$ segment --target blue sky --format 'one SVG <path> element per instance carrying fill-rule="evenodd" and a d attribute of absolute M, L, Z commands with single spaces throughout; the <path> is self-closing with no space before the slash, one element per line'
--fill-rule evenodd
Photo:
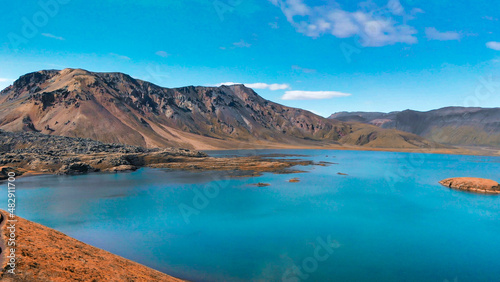
<path fill-rule="evenodd" d="M 82 68 L 99 72 L 118 71 L 167 87 L 194 85 L 217 85 L 223 83 L 246 83 L 267 99 L 290 106 L 304 108 L 325 116 L 338 111 L 389 111 L 409 109 L 428 110 L 446 106 L 469 106 L 500 107 L 500 2 L 496 1 L 394 0 L 385 1 L 241 0 L 195 0 L 173 1 L 149 0 L 42 0 L 30 2 L 4 1 L 0 25 L 0 87 L 4 88 L 21 75 L 43 69 Z"/>

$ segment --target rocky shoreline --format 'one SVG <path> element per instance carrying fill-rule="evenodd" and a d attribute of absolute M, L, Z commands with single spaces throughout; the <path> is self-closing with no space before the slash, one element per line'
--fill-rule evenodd
<path fill-rule="evenodd" d="M 217 158 L 210 157 L 205 153 L 191 150 L 174 148 L 152 149 L 134 146 L 104 143 L 90 139 L 55 136 L 29 132 L 10 132 L 0 131 L 0 180 L 7 178 L 8 172 L 12 171 L 19 175 L 48 174 L 73 175 L 94 172 L 105 172 L 132 171 L 142 167 L 169 168 L 173 169 L 198 171 L 213 170 L 239 171 L 238 176 L 252 176 L 259 175 L 263 172 L 286 173 L 301 172 L 290 168 L 297 165 L 311 165 L 316 164 L 311 161 L 257 157 Z"/>

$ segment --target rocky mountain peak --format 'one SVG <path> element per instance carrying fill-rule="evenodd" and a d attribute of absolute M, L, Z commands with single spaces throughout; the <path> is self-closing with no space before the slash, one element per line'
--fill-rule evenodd
<path fill-rule="evenodd" d="M 237 85 L 214 87 L 191 86 L 176 88 L 164 88 L 148 82 L 136 79 L 124 73 L 100 73 L 79 69 L 66 69 L 59 71 L 50 70 L 31 73 L 23 76 L 10 87 L 1 92 L 0 101 L 0 128 L 12 131 L 37 131 L 47 134 L 89 138 L 110 143 L 120 143 L 147 147 L 176 146 L 201 149 L 206 148 L 234 148 L 235 144 L 271 143 L 307 145 L 316 144 L 333 144 L 345 142 L 357 142 L 358 137 L 349 139 L 344 138 L 353 132 L 353 125 L 338 121 L 326 119 L 304 110 L 284 106 L 264 99 L 251 89 L 243 85 Z M 381 129 L 368 125 L 362 125 L 366 132 Z M 362 144 L 367 145 L 376 138 Z"/>

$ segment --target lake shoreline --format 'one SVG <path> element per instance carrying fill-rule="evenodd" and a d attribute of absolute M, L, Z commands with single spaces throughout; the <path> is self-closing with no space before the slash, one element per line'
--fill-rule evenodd
<path fill-rule="evenodd" d="M 222 151 L 238 151 L 261 150 L 323 150 L 346 151 L 365 151 L 388 152 L 414 153 L 429 154 L 451 155 L 480 156 L 488 156 L 495 157 L 500 156 L 500 148 L 464 147 L 432 149 L 415 149 L 393 148 L 372 148 L 359 146 L 337 145 L 313 146 L 298 146 L 290 145 L 271 147 L 273 146 L 257 146 L 250 148 L 227 148 L 212 150 L 202 150 L 203 152 Z"/>
<path fill-rule="evenodd" d="M 236 176 L 243 177 L 261 176 L 263 172 L 278 173 L 295 173 L 304 172 L 300 170 L 294 170 L 293 167 L 299 165 L 326 165 L 305 160 L 295 159 L 282 159 L 289 154 L 278 155 L 282 158 L 273 158 L 266 156 L 256 156 L 244 157 L 240 156 L 216 157 L 208 156 L 211 152 L 236 151 L 228 150 L 209 150 L 195 154 L 190 152 L 186 155 L 176 155 L 167 150 L 162 150 L 137 154 L 105 153 L 86 155 L 66 155 L 66 159 L 75 159 L 79 161 L 64 165 L 60 165 L 54 169 L 54 164 L 44 164 L 38 160 L 45 157 L 40 155 L 34 160 L 39 163 L 35 168 L 30 164 L 25 163 L 20 166 L 13 164 L 5 164 L 0 167 L 0 181 L 6 180 L 8 171 L 14 171 L 17 177 L 23 177 L 45 175 L 75 175 L 91 173 L 113 173 L 134 171 L 142 167 L 163 168 L 185 171 L 232 171 L 239 172 Z M 318 149 L 311 147 L 300 148 L 304 150 L 357 151 L 380 152 L 387 152 L 417 154 L 427 154 L 498 157 L 497 155 L 485 154 L 475 154 L 471 151 L 449 151 L 441 149 L 431 150 L 366 148 L 358 147 L 322 147 Z M 286 148 L 270 148 L 266 149 L 258 149 L 259 151 L 272 150 L 291 150 Z M 254 151 L 252 149 L 237 149 L 238 152 Z M 289 157 L 297 156 L 293 154 Z"/>

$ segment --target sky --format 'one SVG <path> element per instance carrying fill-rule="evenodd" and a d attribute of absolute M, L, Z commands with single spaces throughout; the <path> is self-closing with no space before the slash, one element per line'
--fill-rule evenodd
<path fill-rule="evenodd" d="M 500 107 L 500 1 L 394 0 L 385 1 L 309 0 L 99 0 L 42 0 L 38 1 L 4 1 L 0 25 L 0 88 L 5 88 L 21 75 L 44 69 L 80 68 L 98 72 L 122 72 L 167 88 L 191 85 L 212 86 L 242 82 L 265 98 L 288 106 L 303 108 L 323 116 L 342 111 L 379 111 L 386 112 L 410 109 L 423 111 L 449 106 Z"/>

